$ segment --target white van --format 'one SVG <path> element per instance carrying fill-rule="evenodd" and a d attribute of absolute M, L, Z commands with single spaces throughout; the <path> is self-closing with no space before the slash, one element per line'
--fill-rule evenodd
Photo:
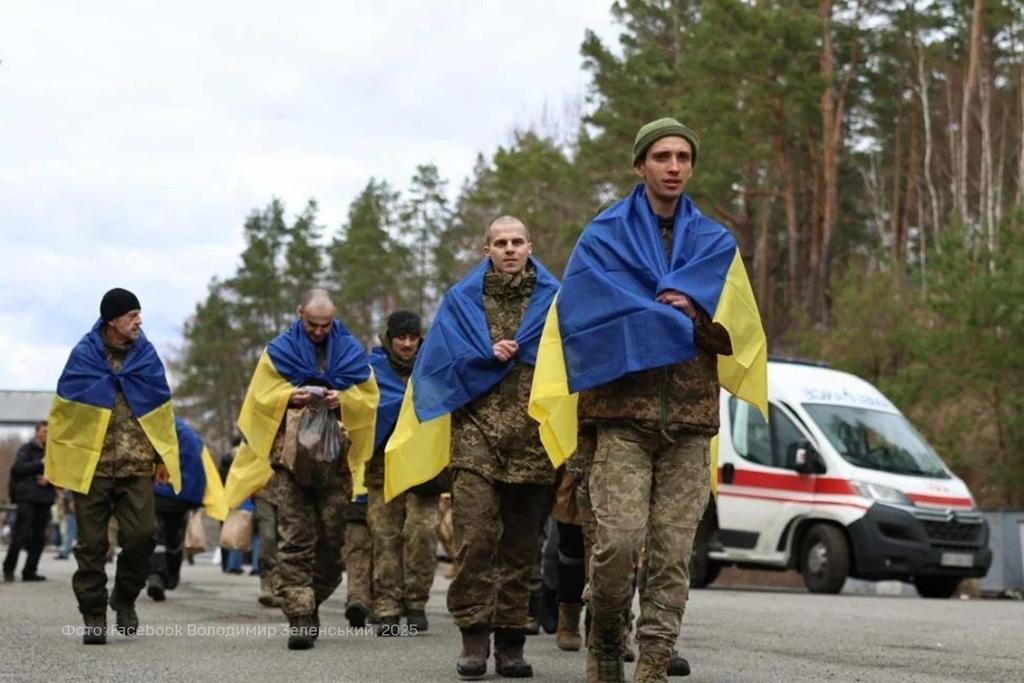
<path fill-rule="evenodd" d="M 922 597 L 951 597 L 963 577 L 984 577 L 992 561 L 987 524 L 963 481 L 952 473 L 901 413 L 879 390 L 860 378 L 813 363 L 773 359 L 767 364 L 770 419 L 767 424 L 757 409 L 723 392 L 718 447 L 718 496 L 710 504 L 695 541 L 692 586 L 711 584 L 723 566 L 800 571 L 811 592 L 838 593 L 848 576 L 869 580 L 898 579 L 913 582 Z"/>

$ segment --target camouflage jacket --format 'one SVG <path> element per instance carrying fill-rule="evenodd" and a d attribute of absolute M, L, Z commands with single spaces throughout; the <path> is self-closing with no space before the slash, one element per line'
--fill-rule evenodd
<path fill-rule="evenodd" d="M 700 309 L 694 323 L 694 341 L 698 356 L 686 362 L 629 374 L 600 387 L 581 393 L 578 413 L 582 422 L 611 421 L 626 422 L 648 431 L 687 432 L 715 435 L 719 427 L 719 384 L 717 372 L 717 355 L 731 355 L 732 347 L 727 330 L 722 325 L 713 322 L 707 312 Z M 672 242 L 672 220 L 658 218 L 665 253 L 670 253 Z"/>
<path fill-rule="evenodd" d="M 158 454 L 143 430 L 138 420 L 132 413 L 122 392 L 116 390 L 114 403 L 95 476 L 108 478 L 129 477 L 151 477 L 154 472 L 154 466 L 162 462 Z M 114 372 L 119 372 L 130 347 L 117 347 L 104 342 L 104 347 L 107 361 Z"/>
<path fill-rule="evenodd" d="M 385 450 L 387 439 L 385 439 L 381 446 L 375 450 L 370 461 L 365 465 L 364 482 L 365 486 L 383 487 L 385 470 Z M 412 369 L 412 364 L 394 357 L 390 350 L 387 340 L 382 338 L 383 347 L 387 353 L 389 363 L 396 374 L 407 383 Z"/>
<path fill-rule="evenodd" d="M 510 372 L 496 387 L 454 412 L 452 430 L 453 449 L 451 467 L 471 470 L 489 479 L 511 483 L 549 484 L 554 482 L 555 472 L 540 442 L 536 423 L 526 414 L 533 376 L 533 366 L 516 363 Z M 536 279 L 536 272 L 529 268 L 520 279 L 493 271 L 484 276 L 484 305 L 492 342 L 514 338 L 527 309 Z"/>

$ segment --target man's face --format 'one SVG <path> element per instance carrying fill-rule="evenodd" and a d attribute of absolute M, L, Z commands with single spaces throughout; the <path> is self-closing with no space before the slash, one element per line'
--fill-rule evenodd
<path fill-rule="evenodd" d="M 393 354 L 404 361 L 411 361 L 417 354 L 421 338 L 419 335 L 409 333 L 398 335 L 392 338 L 390 342 L 391 350 Z"/>
<path fill-rule="evenodd" d="M 647 189 L 652 195 L 660 200 L 668 201 L 677 200 L 684 192 L 693 170 L 693 161 L 691 145 L 684 137 L 670 136 L 657 140 L 647 151 L 645 158 L 635 166 L 635 172 L 643 181 Z"/>
<path fill-rule="evenodd" d="M 37 442 L 41 445 L 45 445 L 47 439 L 48 429 L 48 425 L 41 425 L 36 428 L 35 434 L 35 438 Z"/>
<path fill-rule="evenodd" d="M 528 240 L 526 228 L 520 223 L 508 221 L 497 223 L 490 228 L 488 243 L 485 247 L 485 253 L 490 259 L 496 271 L 514 275 L 521 273 L 524 269 L 528 258 L 532 251 L 532 243 Z"/>
<path fill-rule="evenodd" d="M 143 321 L 141 314 L 141 310 L 136 309 L 114 319 L 108 323 L 115 331 L 119 336 L 133 341 L 137 340 L 140 334 Z"/>
<path fill-rule="evenodd" d="M 330 333 L 333 322 L 333 311 L 329 311 L 322 309 L 304 310 L 300 310 L 300 315 L 306 332 L 312 342 L 318 344 L 324 341 Z"/>

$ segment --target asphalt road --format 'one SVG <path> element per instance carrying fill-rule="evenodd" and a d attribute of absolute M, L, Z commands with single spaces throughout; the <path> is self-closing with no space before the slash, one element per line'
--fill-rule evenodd
<path fill-rule="evenodd" d="M 224 574 L 207 562 L 184 568 L 182 585 L 160 605 L 141 595 L 138 609 L 143 627 L 151 627 L 153 634 L 132 639 L 112 634 L 106 647 L 83 647 L 75 630 L 81 623 L 69 584 L 75 561 L 57 561 L 48 553 L 39 571 L 51 579 L 44 583 L 0 583 L 0 680 L 35 681 L 111 679 L 128 681 L 285 680 L 300 683 L 322 680 L 424 682 L 454 680 L 454 661 L 459 649 L 459 636 L 444 607 L 445 580 L 439 575 L 429 609 L 430 631 L 415 637 L 384 639 L 344 632 L 343 587 L 322 609 L 323 625 L 335 629 L 308 652 L 288 652 L 281 631 L 286 623 L 280 612 L 256 604 L 257 578 Z M 693 591 L 679 646 L 693 666 L 692 681 L 1024 681 L 1024 602 L 984 600 L 927 600 L 904 596 L 817 596 L 795 591 L 711 589 Z M 582 681 L 586 655 L 558 651 L 552 636 L 529 637 L 526 650 L 538 681 Z"/>

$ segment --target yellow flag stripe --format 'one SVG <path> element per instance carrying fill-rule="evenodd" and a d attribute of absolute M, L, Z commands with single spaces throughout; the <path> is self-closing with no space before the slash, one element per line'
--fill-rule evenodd
<path fill-rule="evenodd" d="M 767 381 L 767 342 L 756 301 L 740 254 L 738 249 L 729 270 L 720 300 L 713 320 L 722 324 L 729 333 L 733 351 L 732 356 L 718 356 L 718 371 L 720 384 L 733 395 L 755 405 L 768 420 Z"/>
<path fill-rule="evenodd" d="M 576 451 L 578 435 L 578 420 L 577 416 L 578 394 L 569 394 L 568 381 L 558 317 L 556 296 L 549 309 L 539 345 L 528 410 L 528 414 L 539 423 L 539 433 L 541 441 L 554 467 L 558 467 Z"/>
<path fill-rule="evenodd" d="M 201 456 L 206 484 L 203 497 L 203 506 L 208 516 L 219 521 L 225 521 L 229 510 L 225 500 L 225 491 L 217 468 L 208 449 L 204 446 Z"/>
<path fill-rule="evenodd" d="M 179 448 L 172 404 L 168 401 L 137 419 L 147 437 L 161 458 L 170 476 L 170 483 L 175 493 L 180 493 L 182 487 Z"/>
<path fill-rule="evenodd" d="M 56 486 L 81 493 L 88 493 L 101 453 L 112 410 L 64 399 L 57 396 L 52 403 L 48 419 L 49 425 L 48 437 L 45 449 L 44 475 Z"/>
<path fill-rule="evenodd" d="M 422 424 L 416 415 L 413 402 L 414 389 L 412 379 L 407 386 L 395 429 L 385 448 L 385 480 L 384 491 L 385 501 L 389 501 L 411 487 L 428 481 L 439 474 L 450 463 L 451 447 L 451 415 L 445 414 Z"/>

